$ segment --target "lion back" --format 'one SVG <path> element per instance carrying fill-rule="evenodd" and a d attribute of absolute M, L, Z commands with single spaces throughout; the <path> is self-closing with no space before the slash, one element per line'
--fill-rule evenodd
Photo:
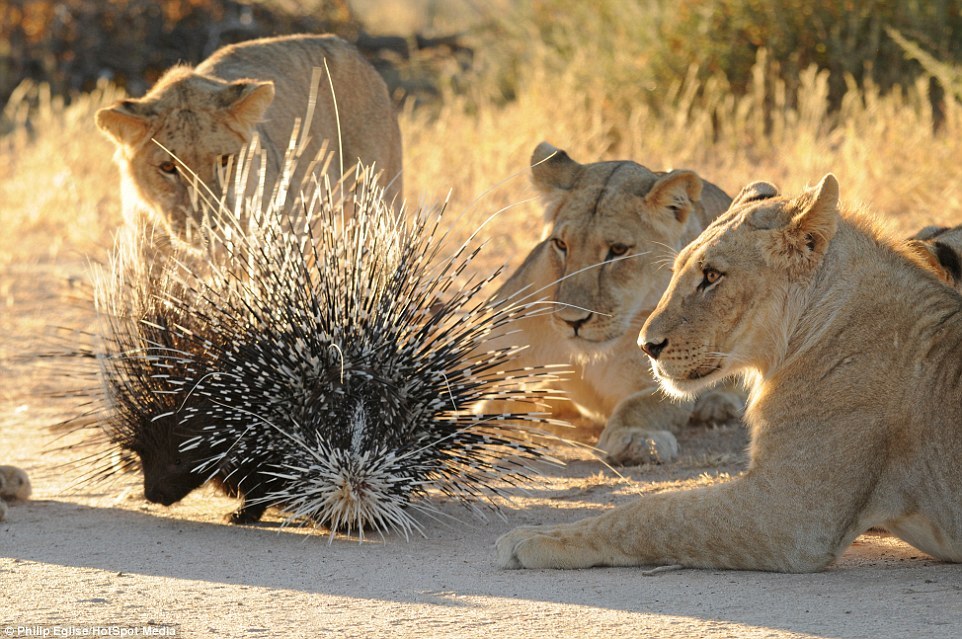
<path fill-rule="evenodd" d="M 359 160 L 366 165 L 374 164 L 388 188 L 388 198 L 402 194 L 402 153 L 400 132 L 395 111 L 386 84 L 376 71 L 351 44 L 334 35 L 296 35 L 248 41 L 222 48 L 196 68 L 196 72 L 229 81 L 247 78 L 274 81 L 275 98 L 265 118 L 257 128 L 266 147 L 282 152 L 287 148 L 294 119 L 304 120 L 309 105 L 312 75 L 315 68 L 322 70 L 316 90 L 316 105 L 310 117 L 310 138 L 304 154 L 312 160 L 323 147 L 333 154 L 328 174 L 335 178 L 347 171 Z"/>

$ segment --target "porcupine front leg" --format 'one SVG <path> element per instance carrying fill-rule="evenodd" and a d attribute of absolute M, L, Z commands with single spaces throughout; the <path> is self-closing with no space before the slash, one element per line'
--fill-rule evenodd
<path fill-rule="evenodd" d="M 225 516 L 226 522 L 232 524 L 250 524 L 259 522 L 267 508 L 266 504 L 259 503 L 254 505 L 247 503 L 247 498 L 243 496 L 244 502 L 239 508 Z"/>
<path fill-rule="evenodd" d="M 860 531 L 857 518 L 848 515 L 859 507 L 851 503 L 839 503 L 840 498 L 797 482 L 799 478 L 750 473 L 729 483 L 691 490 L 642 496 L 639 500 L 606 513 L 569 524 L 543 527 L 533 526 L 520 527 L 502 536 L 496 543 L 498 563 L 502 568 L 585 568 L 595 566 L 680 565 L 688 567 L 718 568 L 799 572 L 813 572 L 822 569 L 842 551 Z"/>
<path fill-rule="evenodd" d="M 261 519 L 268 506 L 267 502 L 263 499 L 267 494 L 268 490 L 264 481 L 255 481 L 248 486 L 241 486 L 229 481 L 236 475 L 230 474 L 227 479 L 220 481 L 221 487 L 229 496 L 240 499 L 242 503 L 236 510 L 224 516 L 225 523 L 241 525 L 256 523 Z M 256 479 L 256 475 L 252 477 L 243 476 L 249 480 Z"/>

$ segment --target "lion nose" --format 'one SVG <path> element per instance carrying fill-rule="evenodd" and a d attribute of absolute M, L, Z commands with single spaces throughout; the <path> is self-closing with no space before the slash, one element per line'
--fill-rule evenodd
<path fill-rule="evenodd" d="M 575 335 L 577 335 L 581 327 L 590 320 L 593 314 L 589 312 L 588 314 L 581 318 L 570 320 L 572 319 L 564 319 L 565 323 L 569 325 L 573 330 Z"/>
<path fill-rule="evenodd" d="M 660 354 L 668 345 L 668 340 L 667 338 L 658 343 L 650 342 L 645 342 L 641 347 L 644 352 L 651 358 L 656 360 Z"/>

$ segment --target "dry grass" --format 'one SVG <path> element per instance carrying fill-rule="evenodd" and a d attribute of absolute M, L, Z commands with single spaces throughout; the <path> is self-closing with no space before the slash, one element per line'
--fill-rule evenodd
<path fill-rule="evenodd" d="M 99 255 L 110 242 L 110 231 L 120 223 L 118 178 L 111 160 L 112 146 L 96 130 L 93 124 L 94 113 L 100 106 L 118 99 L 119 91 L 107 86 L 78 98 L 67 108 L 61 99 L 51 98 L 46 88 L 24 84 L 20 88 L 3 111 L 3 122 L 12 124 L 14 131 L 0 139 L 0 269 L 14 261 L 47 260 L 57 258 L 64 250 Z"/>

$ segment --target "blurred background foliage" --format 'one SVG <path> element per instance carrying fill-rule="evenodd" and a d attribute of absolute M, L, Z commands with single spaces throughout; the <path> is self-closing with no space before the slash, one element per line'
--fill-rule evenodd
<path fill-rule="evenodd" d="M 910 56 L 890 33 L 894 32 L 942 63 L 962 63 L 962 0 L 591 0 L 410 0 L 406 2 L 369 0 L 0 0 L 0 100 L 6 100 L 24 78 L 49 84 L 54 94 L 66 96 L 93 89 L 99 79 L 108 79 L 134 95 L 142 94 L 165 68 L 177 62 L 197 63 L 224 44 L 267 35 L 297 32 L 334 32 L 358 44 L 398 91 L 397 96 L 436 97 L 442 87 L 459 93 L 486 92 L 486 98 L 513 99 L 534 74 L 563 76 L 584 87 L 589 95 L 617 109 L 643 101 L 652 106 L 682 78 L 723 80 L 736 97 L 753 89 L 760 51 L 765 51 L 766 73 L 785 82 L 787 104 L 795 104 L 802 72 L 813 65 L 829 72 L 829 101 L 836 107 L 852 82 L 861 89 L 868 81 L 884 91 L 913 84 L 923 71 L 917 56 Z M 407 19 L 412 11 L 420 14 L 420 21 Z"/>

